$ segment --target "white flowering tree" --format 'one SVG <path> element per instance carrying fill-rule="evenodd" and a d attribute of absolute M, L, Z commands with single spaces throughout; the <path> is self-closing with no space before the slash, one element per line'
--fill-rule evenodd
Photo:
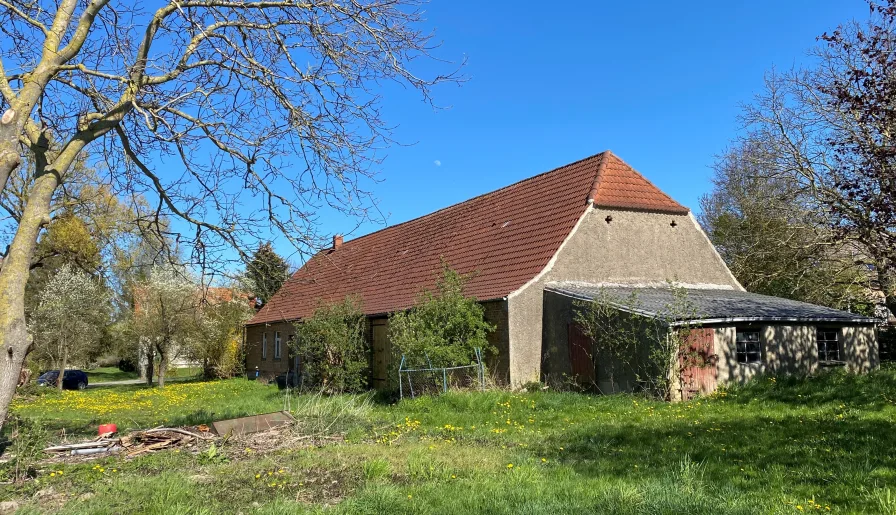
<path fill-rule="evenodd" d="M 84 358 L 86 354 L 100 339 L 104 328 L 110 321 L 110 298 L 107 290 L 97 279 L 67 264 L 62 266 L 39 294 L 39 302 L 30 322 L 36 351 L 39 357 L 53 363 L 55 368 L 60 370 L 57 386 L 61 389 L 64 372 L 70 362 Z"/>
<path fill-rule="evenodd" d="M 136 284 L 134 293 L 135 305 L 132 323 L 132 329 L 147 361 L 147 381 L 151 383 L 153 374 L 153 365 L 156 355 L 159 359 L 158 386 L 164 387 L 166 371 L 170 363 L 187 350 L 190 343 L 199 330 L 199 306 L 201 298 L 197 284 L 183 271 L 171 266 L 156 266 L 151 269 L 146 279 Z"/>

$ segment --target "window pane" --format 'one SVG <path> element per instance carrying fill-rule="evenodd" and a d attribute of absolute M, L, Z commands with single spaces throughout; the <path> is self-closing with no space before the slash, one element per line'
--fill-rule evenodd
<path fill-rule="evenodd" d="M 738 329 L 736 332 L 736 357 L 738 363 L 757 363 L 761 362 L 761 344 L 759 330 L 748 330 Z"/>
<path fill-rule="evenodd" d="M 839 355 L 838 332 L 837 330 L 827 329 L 817 329 L 817 342 L 819 353 L 819 360 L 824 361 L 839 361 L 840 357 Z"/>

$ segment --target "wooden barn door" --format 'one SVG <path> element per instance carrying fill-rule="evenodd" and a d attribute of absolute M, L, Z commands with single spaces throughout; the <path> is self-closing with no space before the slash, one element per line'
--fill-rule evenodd
<path fill-rule="evenodd" d="M 581 385 L 592 384 L 595 382 L 595 363 L 593 357 L 593 343 L 591 339 L 584 334 L 580 326 L 576 323 L 569 323 L 568 328 L 569 356 L 572 373 Z"/>
<path fill-rule="evenodd" d="M 698 394 L 707 394 L 715 391 L 717 378 L 717 357 L 714 351 L 714 331 L 710 328 L 696 328 L 687 330 L 686 339 L 681 357 L 681 384 L 682 400 L 690 400 Z"/>

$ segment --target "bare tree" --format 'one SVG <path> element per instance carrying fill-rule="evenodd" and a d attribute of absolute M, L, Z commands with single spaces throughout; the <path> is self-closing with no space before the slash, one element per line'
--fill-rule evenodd
<path fill-rule="evenodd" d="M 321 246 L 315 217 L 321 205 L 365 219 L 372 202 L 365 188 L 379 158 L 375 151 L 390 141 L 375 88 L 387 80 L 417 89 L 428 102 L 433 84 L 457 80 L 452 73 L 424 78 L 410 70 L 412 60 L 431 57 L 432 36 L 421 30 L 422 14 L 418 0 L 171 0 L 152 12 L 137 3 L 111 0 L 0 0 L 0 29 L 9 43 L 0 47 L 0 189 L 4 189 L 26 155 L 36 163 L 28 178 L 27 196 L 0 269 L 0 417 L 4 421 L 30 341 L 25 326 L 23 295 L 37 238 L 49 220 L 51 199 L 69 178 L 73 164 L 87 153 L 103 153 L 107 184 L 121 195 L 144 195 L 154 208 L 145 222 L 189 250 L 193 261 L 205 265 L 230 248 L 240 255 L 257 246 L 256 236 L 272 229 L 280 231 L 303 253 Z M 166 217 L 188 223 L 191 234 L 167 229 Z"/>
<path fill-rule="evenodd" d="M 874 310 L 869 294 L 869 274 L 866 266 L 868 258 L 854 240 L 840 238 L 832 228 L 829 211 L 818 208 L 814 198 L 805 195 L 797 182 L 768 173 L 763 165 L 774 158 L 767 154 L 777 147 L 774 143 L 752 137 L 739 142 L 718 157 L 714 166 L 713 191 L 701 198 L 701 224 L 738 281 L 749 291 L 777 296 L 870 314 Z"/>
<path fill-rule="evenodd" d="M 746 107 L 743 116 L 747 132 L 744 139 L 763 142 L 766 146 L 756 167 L 766 179 L 789 183 L 788 188 L 821 216 L 839 239 L 855 243 L 872 264 L 890 310 L 896 313 L 896 204 L 892 201 L 896 191 L 896 17 L 896 0 L 879 3 L 871 0 L 869 20 L 844 24 L 832 33 L 819 36 L 820 44 L 813 52 L 814 62 L 809 68 L 780 73 L 773 71 L 767 75 L 765 91 Z"/>

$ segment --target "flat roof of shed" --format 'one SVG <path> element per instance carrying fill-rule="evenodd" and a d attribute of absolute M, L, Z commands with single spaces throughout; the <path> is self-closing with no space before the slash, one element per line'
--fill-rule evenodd
<path fill-rule="evenodd" d="M 850 324 L 873 324 L 879 322 L 877 319 L 831 308 L 782 298 L 722 288 L 682 286 L 687 293 L 688 315 L 676 317 L 680 324 L 689 323 L 714 324 L 757 322 L 812 322 Z M 602 297 L 623 311 L 652 317 L 669 316 L 676 310 L 672 308 L 677 301 L 674 291 L 668 285 L 640 286 L 608 285 L 573 282 L 554 282 L 546 285 L 545 290 L 577 299 L 588 300 Z"/>

